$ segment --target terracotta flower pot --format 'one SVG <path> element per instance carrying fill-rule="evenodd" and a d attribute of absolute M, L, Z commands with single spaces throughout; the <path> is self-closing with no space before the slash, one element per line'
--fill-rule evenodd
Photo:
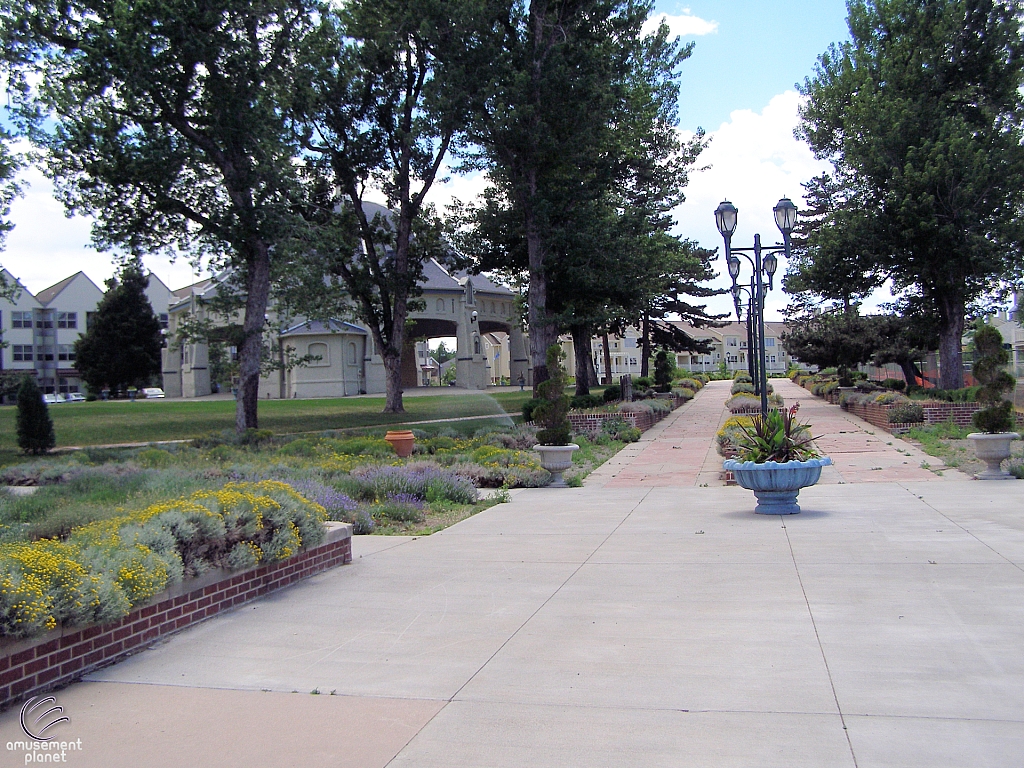
<path fill-rule="evenodd" d="M 402 431 L 388 431 L 384 438 L 392 447 L 399 458 L 406 458 L 412 455 L 415 438 L 412 431 L 406 430 Z"/>

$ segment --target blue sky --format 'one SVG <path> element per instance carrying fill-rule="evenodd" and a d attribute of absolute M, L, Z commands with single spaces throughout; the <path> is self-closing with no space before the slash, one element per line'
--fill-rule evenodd
<path fill-rule="evenodd" d="M 757 231 L 766 242 L 773 242 L 777 234 L 770 209 L 785 194 L 800 204 L 800 184 L 825 168 L 793 136 L 799 100 L 794 86 L 812 73 L 816 59 L 831 43 L 847 39 L 844 0 L 792 0 L 786 3 L 749 0 L 702 0 L 685 3 L 659 2 L 655 12 L 668 15 L 670 27 L 683 33 L 683 39 L 696 42 L 692 58 L 683 64 L 679 128 L 686 133 L 703 126 L 713 140 L 699 162 L 711 168 L 693 176 L 687 191 L 688 200 L 676 212 L 679 232 L 712 249 L 722 244 L 711 215 L 720 200 L 727 197 L 740 209 L 740 224 L 735 244 L 750 245 Z M 11 211 L 16 228 L 8 237 L 6 252 L 0 255 L 0 261 L 34 293 L 82 269 L 99 285 L 114 272 L 109 256 L 89 249 L 89 221 L 83 218 L 67 219 L 52 195 L 51 187 L 37 170 L 24 174 L 31 187 Z M 164 258 L 151 257 L 145 263 L 173 289 L 186 285 L 196 278 L 184 259 L 172 264 Z M 478 177 L 454 178 L 431 194 L 439 208 L 454 197 L 468 199 L 480 191 L 482 180 Z M 775 320 L 787 300 L 778 288 L 768 298 L 766 316 Z M 720 312 L 732 311 L 730 298 L 712 299 L 712 308 Z M 728 286 L 728 277 L 720 277 L 715 285 Z"/>

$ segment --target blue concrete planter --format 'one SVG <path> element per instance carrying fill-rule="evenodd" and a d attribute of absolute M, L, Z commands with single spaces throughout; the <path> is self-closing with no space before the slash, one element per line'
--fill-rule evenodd
<path fill-rule="evenodd" d="M 732 471 L 738 484 L 742 487 L 753 491 L 758 502 L 755 512 L 759 514 L 796 514 L 800 512 L 800 508 L 796 501 L 800 489 L 813 485 L 819 480 L 822 467 L 832 463 L 829 456 L 805 461 L 755 463 L 750 461 L 742 462 L 732 459 L 726 460 L 723 464 L 724 469 Z"/>

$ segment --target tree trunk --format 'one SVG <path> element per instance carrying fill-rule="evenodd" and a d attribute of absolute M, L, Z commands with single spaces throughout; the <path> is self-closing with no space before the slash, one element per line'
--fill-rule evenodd
<path fill-rule="evenodd" d="M 590 394 L 590 383 L 588 361 L 592 360 L 589 345 L 591 335 L 589 325 L 572 325 L 570 330 L 573 341 L 574 351 L 576 382 L 575 395 L 581 396 Z"/>
<path fill-rule="evenodd" d="M 908 388 L 917 385 L 917 378 L 921 375 L 914 361 L 908 358 L 901 358 L 896 361 L 900 367 L 906 380 Z"/>
<path fill-rule="evenodd" d="M 940 318 L 939 341 L 940 375 L 940 388 L 945 389 L 961 389 L 964 384 L 962 352 L 962 340 L 965 322 L 964 318 L 965 310 L 963 301 L 952 297 L 940 300 L 939 311 Z"/>
<path fill-rule="evenodd" d="M 535 216 L 528 203 L 525 219 L 529 263 L 528 314 L 530 345 L 530 354 L 533 365 L 533 379 L 534 395 L 537 396 L 539 384 L 550 378 L 546 363 L 546 353 L 548 348 L 558 340 L 558 327 L 547 312 L 547 285 L 544 267 L 544 250 L 542 238 L 537 228 Z M 535 171 L 530 174 L 535 177 Z"/>
<path fill-rule="evenodd" d="M 258 429 L 258 391 L 262 350 L 262 338 L 268 302 L 270 281 L 269 250 L 265 243 L 257 242 L 254 247 L 254 254 L 248 261 L 246 279 L 246 300 L 242 342 L 239 351 L 239 385 L 236 403 L 236 432 L 241 435 L 248 429 Z"/>
<path fill-rule="evenodd" d="M 597 374 L 593 359 L 590 339 L 588 337 L 587 344 L 588 353 L 586 360 L 587 380 L 590 385 L 598 385 L 600 381 Z"/>
<path fill-rule="evenodd" d="M 386 398 L 384 413 L 404 413 L 403 394 L 401 379 L 401 353 L 395 354 L 389 349 L 387 353 L 382 356 L 385 368 Z"/>
<path fill-rule="evenodd" d="M 650 340 L 650 319 L 649 314 L 645 311 L 642 318 L 642 349 L 641 372 L 640 374 L 643 378 L 649 376 Z"/>

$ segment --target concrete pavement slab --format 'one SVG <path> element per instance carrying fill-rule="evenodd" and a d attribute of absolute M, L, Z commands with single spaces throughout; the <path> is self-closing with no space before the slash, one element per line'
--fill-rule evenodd
<path fill-rule="evenodd" d="M 106 683 L 83 683 L 57 693 L 58 701 L 71 721 L 53 729 L 57 739 L 81 739 L 82 751 L 69 751 L 63 764 L 80 768 L 108 768 L 118 766 L 154 768 L 179 768 L 186 766 L 305 768 L 384 768 L 443 706 L 443 702 L 333 696 L 327 690 L 312 696 L 308 690 L 298 694 Z M 18 708 L 0 714 L 0 744 L 26 738 L 18 722 Z M 23 765 L 22 752 L 3 750 L 3 765 Z"/>
<path fill-rule="evenodd" d="M 525 766 L 546 766 L 550 768 L 618 768 L 641 765 L 647 768 L 750 768 L 855 768 L 840 717 L 833 715 L 815 715 L 685 712 L 648 709 L 564 707 L 457 701 L 448 705 L 393 762 L 391 768 L 448 768 L 453 765 L 495 768 L 521 768 Z"/>

